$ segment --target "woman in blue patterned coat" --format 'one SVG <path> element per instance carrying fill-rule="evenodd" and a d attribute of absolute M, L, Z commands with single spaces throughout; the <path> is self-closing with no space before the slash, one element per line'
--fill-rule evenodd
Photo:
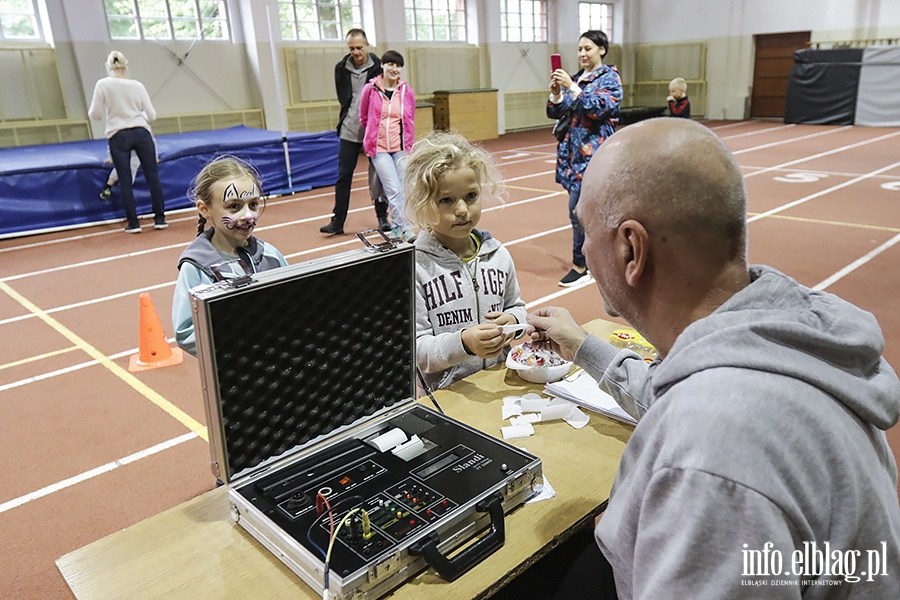
<path fill-rule="evenodd" d="M 584 241 L 583 229 L 575 213 L 580 194 L 583 174 L 591 158 L 604 140 L 614 133 L 620 110 L 622 86 L 616 67 L 602 64 L 602 60 L 608 51 L 608 37 L 600 30 L 588 30 L 580 36 L 578 47 L 579 71 L 570 76 L 563 68 L 553 71 L 550 81 L 550 95 L 546 111 L 549 118 L 556 119 L 567 113 L 569 120 L 569 129 L 564 139 L 557 146 L 556 180 L 570 193 L 568 207 L 573 230 L 573 267 L 558 284 L 567 288 L 585 280 L 588 274 L 582 248 Z"/>

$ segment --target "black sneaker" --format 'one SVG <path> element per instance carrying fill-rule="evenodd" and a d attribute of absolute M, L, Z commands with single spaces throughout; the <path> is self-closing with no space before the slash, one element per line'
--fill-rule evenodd
<path fill-rule="evenodd" d="M 111 186 L 104 186 L 99 195 L 100 199 L 104 201 L 111 201 Z"/>
<path fill-rule="evenodd" d="M 387 217 L 378 217 L 378 226 L 381 231 L 386 232 L 391 232 L 392 227 Z"/>
<path fill-rule="evenodd" d="M 344 234 L 343 225 L 338 224 L 333 218 L 327 225 L 320 227 L 319 232 L 333 235 Z"/>
<path fill-rule="evenodd" d="M 573 268 L 558 282 L 558 285 L 565 287 L 571 287 L 585 280 L 589 277 L 589 273 L 586 268 L 582 273 Z"/>

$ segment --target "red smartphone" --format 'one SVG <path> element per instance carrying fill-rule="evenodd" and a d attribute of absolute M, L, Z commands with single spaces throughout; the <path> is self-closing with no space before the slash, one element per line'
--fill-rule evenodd
<path fill-rule="evenodd" d="M 551 67 L 551 72 L 562 68 L 561 61 L 561 55 L 556 53 L 550 55 Z"/>

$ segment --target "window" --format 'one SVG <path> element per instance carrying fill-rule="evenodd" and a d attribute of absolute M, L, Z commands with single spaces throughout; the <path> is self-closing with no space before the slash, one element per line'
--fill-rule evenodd
<path fill-rule="evenodd" d="M 611 43 L 613 39 L 613 4 L 609 3 L 601 3 L 579 2 L 579 23 L 581 32 L 594 29 L 599 29 L 605 33 Z"/>
<path fill-rule="evenodd" d="M 347 31 L 353 28 L 361 28 L 362 18 L 359 0 L 279 0 L 278 5 L 282 39 L 287 40 L 343 40 Z"/>
<path fill-rule="evenodd" d="M 547 42 L 547 31 L 546 0 L 501 0 L 501 41 L 506 42 Z"/>
<path fill-rule="evenodd" d="M 405 0 L 406 24 L 408 41 L 467 41 L 465 5 L 465 0 Z"/>
<path fill-rule="evenodd" d="M 43 40 L 36 13 L 34 0 L 0 0 L 0 40 Z"/>
<path fill-rule="evenodd" d="M 110 34 L 112 39 L 185 39 L 190 40 L 201 39 L 230 40 L 225 0 L 104 0 Z"/>

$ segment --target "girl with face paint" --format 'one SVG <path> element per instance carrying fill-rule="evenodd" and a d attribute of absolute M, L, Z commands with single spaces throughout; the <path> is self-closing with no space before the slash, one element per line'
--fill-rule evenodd
<path fill-rule="evenodd" d="M 178 262 L 179 275 L 173 297 L 173 327 L 178 346 L 196 356 L 196 348 L 189 290 L 198 285 L 242 276 L 287 265 L 286 260 L 277 249 L 252 235 L 265 205 L 259 176 L 251 165 L 233 156 L 221 156 L 208 163 L 195 178 L 193 187 L 188 193 L 194 200 L 199 211 L 198 236 L 182 253 Z"/>

